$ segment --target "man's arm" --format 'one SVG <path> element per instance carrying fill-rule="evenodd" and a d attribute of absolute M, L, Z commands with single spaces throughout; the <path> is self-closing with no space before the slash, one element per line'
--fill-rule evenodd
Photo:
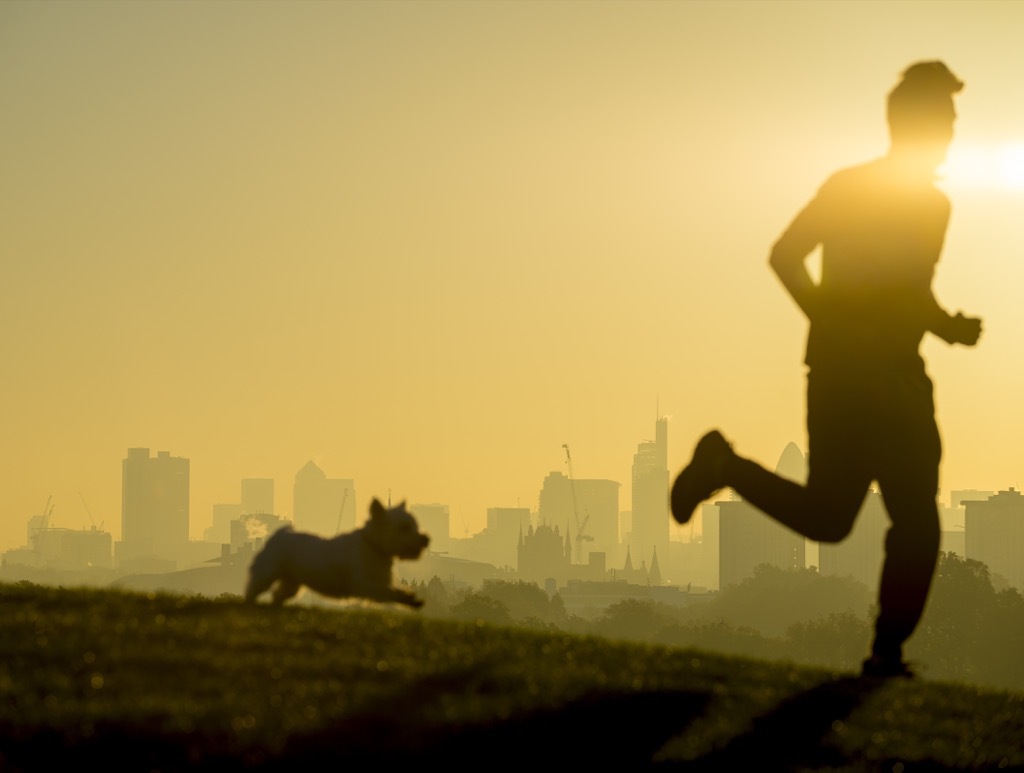
<path fill-rule="evenodd" d="M 821 242 L 821 233 L 819 209 L 814 200 L 800 212 L 773 246 L 769 259 L 769 264 L 793 299 L 808 318 L 814 319 L 818 288 L 807 270 L 806 259 Z"/>
<path fill-rule="evenodd" d="M 934 296 L 930 296 L 932 307 L 927 329 L 934 334 L 949 344 L 961 344 L 969 346 L 975 345 L 980 337 L 981 329 L 981 319 L 968 317 L 959 312 L 955 315 L 951 315 L 940 307 Z"/>
<path fill-rule="evenodd" d="M 922 289 L 925 294 L 922 304 L 922 311 L 924 316 L 925 328 L 949 344 L 960 344 L 972 346 L 978 341 L 981 331 L 981 319 L 965 317 L 960 311 L 955 315 L 949 314 L 939 303 L 935 297 L 931 286 L 934 273 L 934 266 L 942 249 L 950 214 L 950 205 L 945 196 L 940 193 L 939 204 L 936 208 L 936 219 L 934 243 L 926 246 L 935 257 L 926 278 L 922 277 L 925 285 Z"/>

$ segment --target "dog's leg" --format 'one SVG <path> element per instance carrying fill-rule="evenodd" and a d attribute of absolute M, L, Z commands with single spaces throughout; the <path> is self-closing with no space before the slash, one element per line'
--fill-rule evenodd
<path fill-rule="evenodd" d="M 255 603 L 257 599 L 260 595 L 268 590 L 273 583 L 273 577 L 268 578 L 259 576 L 255 572 L 251 572 L 245 590 L 244 599 L 246 603 Z"/>
<path fill-rule="evenodd" d="M 390 588 L 386 594 L 382 594 L 380 600 L 398 603 L 417 609 L 424 605 L 424 601 L 411 592 L 398 588 Z"/>
<path fill-rule="evenodd" d="M 292 580 L 280 579 L 276 585 L 272 594 L 272 602 L 276 605 L 280 605 L 297 594 L 302 585 Z"/>

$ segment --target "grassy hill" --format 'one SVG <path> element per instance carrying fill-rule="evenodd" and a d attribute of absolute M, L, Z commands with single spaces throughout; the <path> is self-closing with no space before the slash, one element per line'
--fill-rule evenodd
<path fill-rule="evenodd" d="M 0 586 L 0 771 L 23 771 L 95 768 L 105 771 L 195 770 L 226 771 L 343 769 L 339 765 L 433 762 L 451 769 L 568 765 L 612 769 L 840 771 L 1024 770 L 1024 696 L 923 680 L 870 683 L 849 674 L 606 639 L 431 619 L 407 610 L 353 605 L 336 608 L 245 606 L 235 596 L 215 599 L 113 590 L 51 588 L 21 583 Z"/>

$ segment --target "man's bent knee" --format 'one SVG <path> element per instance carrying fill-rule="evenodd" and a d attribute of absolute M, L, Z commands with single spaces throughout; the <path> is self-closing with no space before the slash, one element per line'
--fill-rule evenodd
<path fill-rule="evenodd" d="M 853 519 L 846 521 L 840 521 L 823 523 L 816 529 L 814 534 L 808 535 L 809 538 L 815 541 L 823 543 L 837 543 L 842 541 L 851 533 L 853 525 Z"/>

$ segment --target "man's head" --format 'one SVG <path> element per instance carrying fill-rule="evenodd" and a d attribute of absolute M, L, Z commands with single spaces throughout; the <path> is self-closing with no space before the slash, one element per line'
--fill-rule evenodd
<path fill-rule="evenodd" d="M 964 84 L 940 61 L 923 61 L 910 65 L 903 73 L 900 81 L 888 95 L 887 114 L 893 151 L 910 155 L 923 167 L 933 170 L 944 161 L 953 133 L 953 125 L 956 115 L 953 103 L 953 94 L 960 92 Z"/>

